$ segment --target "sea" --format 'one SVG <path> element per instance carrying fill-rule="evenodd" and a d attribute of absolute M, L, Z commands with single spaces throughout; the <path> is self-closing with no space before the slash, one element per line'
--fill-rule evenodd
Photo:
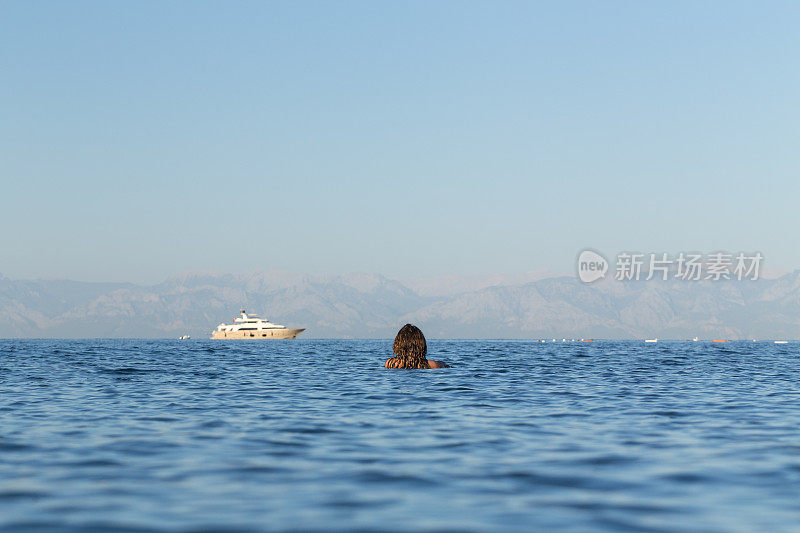
<path fill-rule="evenodd" d="M 800 531 L 800 343 L 639 341 L 541 342 L 502 340 L 429 340 L 429 357 L 449 363 L 453 368 L 421 371 L 385 370 L 382 365 L 391 354 L 391 340 L 216 341 L 214 340 L 0 340 L 0 531 Z"/>

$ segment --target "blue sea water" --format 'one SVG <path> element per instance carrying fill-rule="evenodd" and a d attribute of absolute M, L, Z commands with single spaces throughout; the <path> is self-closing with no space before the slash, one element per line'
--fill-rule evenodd
<path fill-rule="evenodd" d="M 430 371 L 392 371 L 381 368 L 391 351 L 391 341 L 297 341 L 0 340 L 0 529 L 197 530 L 348 530 L 528 531 L 535 529 L 638 531 L 800 531 L 800 344 L 643 342 L 541 343 L 510 341 L 429 341 L 429 357 L 448 361 L 454 368 Z"/>

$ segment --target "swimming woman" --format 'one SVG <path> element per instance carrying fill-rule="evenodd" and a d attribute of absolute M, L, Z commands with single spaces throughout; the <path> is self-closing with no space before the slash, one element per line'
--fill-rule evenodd
<path fill-rule="evenodd" d="M 407 324 L 401 328 L 396 337 L 393 344 L 393 352 L 395 357 L 388 359 L 385 364 L 385 368 L 400 369 L 426 369 L 447 368 L 450 366 L 441 361 L 429 360 L 426 358 L 427 350 L 426 340 L 420 329 L 411 324 Z"/>

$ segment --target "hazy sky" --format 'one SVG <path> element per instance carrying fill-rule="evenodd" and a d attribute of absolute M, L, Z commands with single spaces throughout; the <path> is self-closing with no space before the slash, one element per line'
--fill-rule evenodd
<path fill-rule="evenodd" d="M 762 251 L 766 267 L 800 269 L 798 238 L 800 185 L 800 2 L 360 2 L 4 2 L 0 6 L 0 199 L 0 272 L 11 278 L 56 277 L 154 282 L 182 270 L 246 271 L 273 268 L 316 273 L 372 271 L 400 277 L 461 273 L 520 272 L 541 268 L 570 273 L 578 250 L 588 246 L 604 251 Z"/>

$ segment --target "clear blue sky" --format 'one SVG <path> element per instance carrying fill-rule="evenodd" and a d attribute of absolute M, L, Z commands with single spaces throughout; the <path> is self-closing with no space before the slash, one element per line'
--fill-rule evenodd
<path fill-rule="evenodd" d="M 762 251 L 766 267 L 800 269 L 798 238 L 800 183 L 800 3 L 794 2 L 291 2 L 4 2 L 0 6 L 0 199 L 0 272 L 12 278 L 54 277 L 155 282 L 182 270 L 246 271 L 273 268 L 316 273 L 372 271 L 398 277 L 462 273 L 520 272 L 540 268 L 571 272 L 579 249 L 661 251 Z"/>

